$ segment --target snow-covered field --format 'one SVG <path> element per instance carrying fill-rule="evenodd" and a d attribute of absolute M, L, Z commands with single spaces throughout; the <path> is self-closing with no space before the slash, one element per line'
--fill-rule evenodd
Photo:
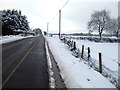
<path fill-rule="evenodd" d="M 81 48 L 83 44 L 85 48 L 86 53 L 89 46 L 90 47 L 91 53 L 91 57 L 95 59 L 95 60 L 99 60 L 98 54 L 99 52 L 102 53 L 102 60 L 103 64 L 106 64 L 104 65 L 110 69 L 110 70 L 114 71 L 118 71 L 118 43 L 99 43 L 93 42 L 86 40 L 73 40 L 76 42 L 77 46 L 80 50 L 83 48 Z"/>
<path fill-rule="evenodd" d="M 19 35 L 10 35 L 8 36 L 0 36 L 0 44 L 10 42 L 18 40 L 25 38 L 33 37 L 35 36 L 29 35 L 31 36 L 26 36 L 26 37 Z"/>
<path fill-rule="evenodd" d="M 88 66 L 81 60 L 79 58 L 75 58 L 72 54 L 71 50 L 70 52 L 66 44 L 62 43 L 58 38 L 47 37 L 47 39 L 50 49 L 52 52 L 58 65 L 60 69 L 61 75 L 63 78 L 68 89 L 69 88 L 115 88 L 115 86 L 114 85 L 110 83 L 110 81 L 103 76 L 98 72 L 94 70 Z M 80 47 L 79 43 L 76 45 Z M 114 58 L 112 59 L 117 59 L 115 58 Z M 115 67 L 116 69 L 115 65 L 113 68 Z M 117 70 L 115 69 L 114 69 L 112 70 Z M 107 60 L 106 63 L 107 65 Z M 100 48 L 99 50 L 101 50 Z M 108 63 L 110 63 L 109 61 Z"/>
<path fill-rule="evenodd" d="M 107 78 L 116 85 L 118 82 L 118 65 L 119 67 L 118 62 L 118 43 L 104 43 L 106 42 L 102 43 L 99 42 L 95 43 L 97 42 L 93 42 L 86 40 L 74 40 L 76 43 L 77 48 L 79 48 L 81 52 L 82 46 L 83 44 L 85 48 L 85 52 L 87 53 L 88 51 L 88 47 L 90 47 L 91 57 L 93 60 L 94 58 L 94 62 L 95 60 L 97 65 L 99 62 L 99 57 L 98 53 L 102 53 L 102 59 L 103 71 L 103 75 L 105 76 L 107 72 L 108 77 L 107 75 Z"/>

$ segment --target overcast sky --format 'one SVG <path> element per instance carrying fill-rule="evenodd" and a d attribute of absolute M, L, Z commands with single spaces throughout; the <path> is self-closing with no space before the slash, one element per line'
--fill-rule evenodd
<path fill-rule="evenodd" d="M 0 10 L 9 9 L 14 9 L 21 10 L 23 15 L 26 15 L 28 19 L 29 23 L 30 21 L 30 26 L 32 29 L 36 28 L 40 28 L 44 31 L 46 31 L 47 27 L 47 23 L 49 22 L 49 32 L 51 33 L 53 32 L 58 33 L 58 28 L 59 30 L 58 24 L 59 26 L 59 20 L 58 16 L 59 9 L 61 9 L 62 7 L 61 13 L 62 13 L 61 23 L 62 23 L 61 27 L 62 33 L 66 33 L 83 32 L 88 32 L 87 27 L 87 22 L 89 21 L 91 13 L 93 13 L 95 9 L 96 10 L 100 10 L 105 9 L 110 11 L 110 13 L 111 17 L 115 17 L 115 19 L 118 15 L 118 1 L 120 0 L 70 0 L 69 1 L 67 5 L 63 8 L 62 8 L 64 4 L 69 0 L 66 0 L 0 0 Z M 56 14 L 56 18 L 53 18 Z M 51 19 L 53 19 L 52 22 Z"/>

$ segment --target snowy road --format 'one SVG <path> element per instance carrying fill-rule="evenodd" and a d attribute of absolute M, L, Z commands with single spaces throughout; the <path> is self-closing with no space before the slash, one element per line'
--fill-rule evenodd
<path fill-rule="evenodd" d="M 3 56 L 2 57 L 2 70 L 3 88 L 48 88 L 48 78 L 47 67 L 47 63 L 45 49 L 45 41 L 43 36 L 38 36 L 40 37 L 24 39 L 9 43 L 5 44 L 2 45 L 3 48 L 2 49 Z"/>

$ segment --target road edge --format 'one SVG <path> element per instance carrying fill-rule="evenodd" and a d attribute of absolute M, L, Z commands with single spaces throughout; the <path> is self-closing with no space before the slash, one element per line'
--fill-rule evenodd
<path fill-rule="evenodd" d="M 55 80 L 53 76 L 54 71 L 53 73 L 52 69 L 52 65 L 50 56 L 47 43 L 46 38 L 45 40 L 45 46 L 47 59 L 48 70 L 49 78 L 49 88 L 55 88 Z"/>
<path fill-rule="evenodd" d="M 51 51 L 49 47 L 48 40 L 47 42 L 46 37 L 45 39 L 46 45 L 48 50 L 50 61 L 51 59 L 50 63 L 51 61 L 51 65 L 52 67 L 51 68 L 53 72 L 53 75 L 55 86 L 54 88 L 63 88 L 67 89 L 65 84 L 64 81 L 63 77 L 61 75 L 59 67 L 55 59 L 54 60 L 54 56 L 53 56 Z M 59 76 L 58 76 L 56 76 L 56 72 L 57 74 L 58 75 L 59 72 Z M 56 66 L 56 69 L 54 69 L 55 67 L 53 66 Z M 53 59 L 53 60 L 52 61 L 52 59 Z M 53 64 L 53 62 L 54 62 L 54 63 Z M 49 64 L 48 63 L 48 65 L 49 65 Z M 54 64 L 56 65 L 53 65 Z M 58 71 L 55 71 L 56 70 Z"/>

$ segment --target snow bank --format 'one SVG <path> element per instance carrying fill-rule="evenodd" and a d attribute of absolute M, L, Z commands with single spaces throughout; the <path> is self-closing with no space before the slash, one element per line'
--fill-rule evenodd
<path fill-rule="evenodd" d="M 5 43 L 6 43 L 18 40 L 31 37 L 35 37 L 31 35 L 30 36 L 26 36 L 26 37 L 19 35 L 10 35 L 8 36 L 0 36 L 0 44 Z"/>
<path fill-rule="evenodd" d="M 63 76 L 63 78 L 68 89 L 69 88 L 115 88 L 115 86 L 113 85 L 105 78 L 99 73 L 95 71 L 82 62 L 80 59 L 74 57 L 68 49 L 66 45 L 64 43 L 60 43 L 62 42 L 57 38 L 47 38 L 49 45 L 50 49 L 52 52 L 59 67 L 61 72 L 61 76 Z"/>
<path fill-rule="evenodd" d="M 48 71 L 49 75 L 49 84 L 50 88 L 55 88 L 55 80 L 53 75 L 54 73 L 52 70 L 52 65 L 51 60 L 48 49 L 47 44 L 45 41 L 46 52 L 47 58 Z"/>

